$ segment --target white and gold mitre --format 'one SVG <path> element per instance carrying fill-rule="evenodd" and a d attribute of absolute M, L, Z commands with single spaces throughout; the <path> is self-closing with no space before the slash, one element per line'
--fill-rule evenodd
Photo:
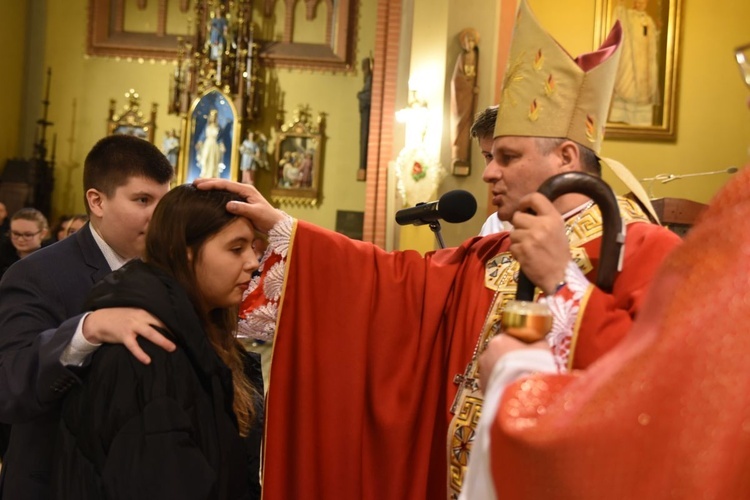
<path fill-rule="evenodd" d="M 594 52 L 583 54 L 574 59 L 543 29 L 531 11 L 526 0 L 521 0 L 518 8 L 495 129 L 494 136 L 522 136 L 567 138 L 591 149 L 598 154 L 604 134 L 620 53 L 619 49 L 622 39 L 622 30 L 619 22 L 615 23 L 609 35 L 600 48 Z"/>

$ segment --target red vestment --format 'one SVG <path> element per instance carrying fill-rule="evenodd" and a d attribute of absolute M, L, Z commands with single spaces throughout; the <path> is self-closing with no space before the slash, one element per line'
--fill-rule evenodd
<path fill-rule="evenodd" d="M 748 319 L 750 315 L 750 256 L 750 170 L 743 171 L 720 192 L 680 248 L 668 258 L 649 291 L 643 309 L 626 340 L 584 372 L 572 375 L 536 376 L 516 382 L 505 390 L 491 433 L 491 466 L 498 498 L 564 498 L 587 499 L 614 498 L 750 498 L 750 384 Z"/>
<path fill-rule="evenodd" d="M 413 251 L 388 253 L 368 243 L 358 242 L 300 221 L 296 225 L 287 259 L 286 277 L 275 338 L 267 402 L 263 489 L 265 499 L 438 499 L 446 497 L 447 431 L 451 415 L 449 410 L 456 392 L 453 376 L 463 372 L 473 352 L 495 290 L 485 287 L 485 262 L 506 251 L 510 243 L 507 233 L 471 239 L 459 247 L 437 251 L 424 257 Z M 640 286 L 648 282 L 655 267 L 679 239 L 661 227 L 636 222 L 628 226 L 624 272 L 618 275 L 614 299 L 594 290 L 584 311 L 576 346 L 586 353 L 585 360 L 595 357 L 597 347 L 614 345 L 631 325 L 625 319 L 640 304 Z M 596 340 L 589 343 L 585 329 L 589 323 L 606 327 Z M 621 303 L 626 307 L 626 312 L 612 309 Z M 641 267 L 641 260 L 657 261 Z M 599 245 L 597 239 L 586 245 Z"/>

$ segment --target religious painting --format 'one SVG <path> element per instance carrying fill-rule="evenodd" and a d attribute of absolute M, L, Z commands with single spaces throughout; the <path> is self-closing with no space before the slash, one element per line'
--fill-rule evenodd
<path fill-rule="evenodd" d="M 620 21 L 624 34 L 620 61 L 615 82 L 613 97 L 606 128 L 607 138 L 674 140 L 676 136 L 675 124 L 676 118 L 678 63 L 678 51 L 680 32 L 681 0 L 597 0 L 597 25 L 595 31 L 595 47 L 601 46 L 615 21 Z"/>
<path fill-rule="evenodd" d="M 290 123 L 283 126 L 277 137 L 275 151 L 275 162 L 273 182 L 271 197 L 274 202 L 308 205 L 316 205 L 319 200 L 322 164 L 321 159 L 323 151 L 323 135 L 322 130 L 324 126 L 323 115 L 319 116 L 317 123 L 312 123 L 309 108 L 305 106 L 295 111 L 295 119 Z"/>
<path fill-rule="evenodd" d="M 237 180 L 239 145 L 239 124 L 237 112 L 232 101 L 228 96 L 216 89 L 211 89 L 196 99 L 192 104 L 188 115 L 186 141 L 187 147 L 182 157 L 182 164 L 177 177 L 179 183 L 188 183 L 199 177 Z"/>

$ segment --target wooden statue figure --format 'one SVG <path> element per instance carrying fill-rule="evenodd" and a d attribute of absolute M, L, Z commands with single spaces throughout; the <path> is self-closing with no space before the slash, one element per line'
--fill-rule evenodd
<path fill-rule="evenodd" d="M 457 59 L 451 81 L 451 110 L 452 174 L 457 175 L 468 175 L 470 171 L 470 157 L 471 143 L 470 130 L 475 112 L 478 89 L 477 83 L 479 51 L 478 46 L 480 36 L 474 28 L 465 28 L 459 33 L 458 37 L 462 50 Z"/>
<path fill-rule="evenodd" d="M 373 59 L 368 57 L 362 60 L 362 69 L 364 80 L 364 84 L 362 90 L 356 95 L 359 101 L 360 123 L 360 152 L 358 174 L 358 180 L 365 180 L 365 176 L 367 165 L 367 157 L 371 100 L 372 99 Z"/>

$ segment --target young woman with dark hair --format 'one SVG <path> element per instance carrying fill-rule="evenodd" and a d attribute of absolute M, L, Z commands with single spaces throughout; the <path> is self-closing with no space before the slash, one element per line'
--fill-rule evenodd
<path fill-rule="evenodd" d="M 153 360 L 147 366 L 139 362 L 121 345 L 104 345 L 95 353 L 81 385 L 71 390 L 64 403 L 58 441 L 53 491 L 58 499 L 116 498 L 245 499 L 260 498 L 259 471 L 260 438 L 262 434 L 262 380 L 259 360 L 246 352 L 235 338 L 237 307 L 259 262 L 253 249 L 254 229 L 248 220 L 226 212 L 225 205 L 238 197 L 224 191 L 201 191 L 184 184 L 166 194 L 155 210 L 147 233 L 145 259 L 132 261 L 97 284 L 88 299 L 86 310 L 116 307 L 143 308 L 161 320 L 168 328 L 164 332 L 178 347 L 172 354 L 139 337 L 139 343 Z"/>

